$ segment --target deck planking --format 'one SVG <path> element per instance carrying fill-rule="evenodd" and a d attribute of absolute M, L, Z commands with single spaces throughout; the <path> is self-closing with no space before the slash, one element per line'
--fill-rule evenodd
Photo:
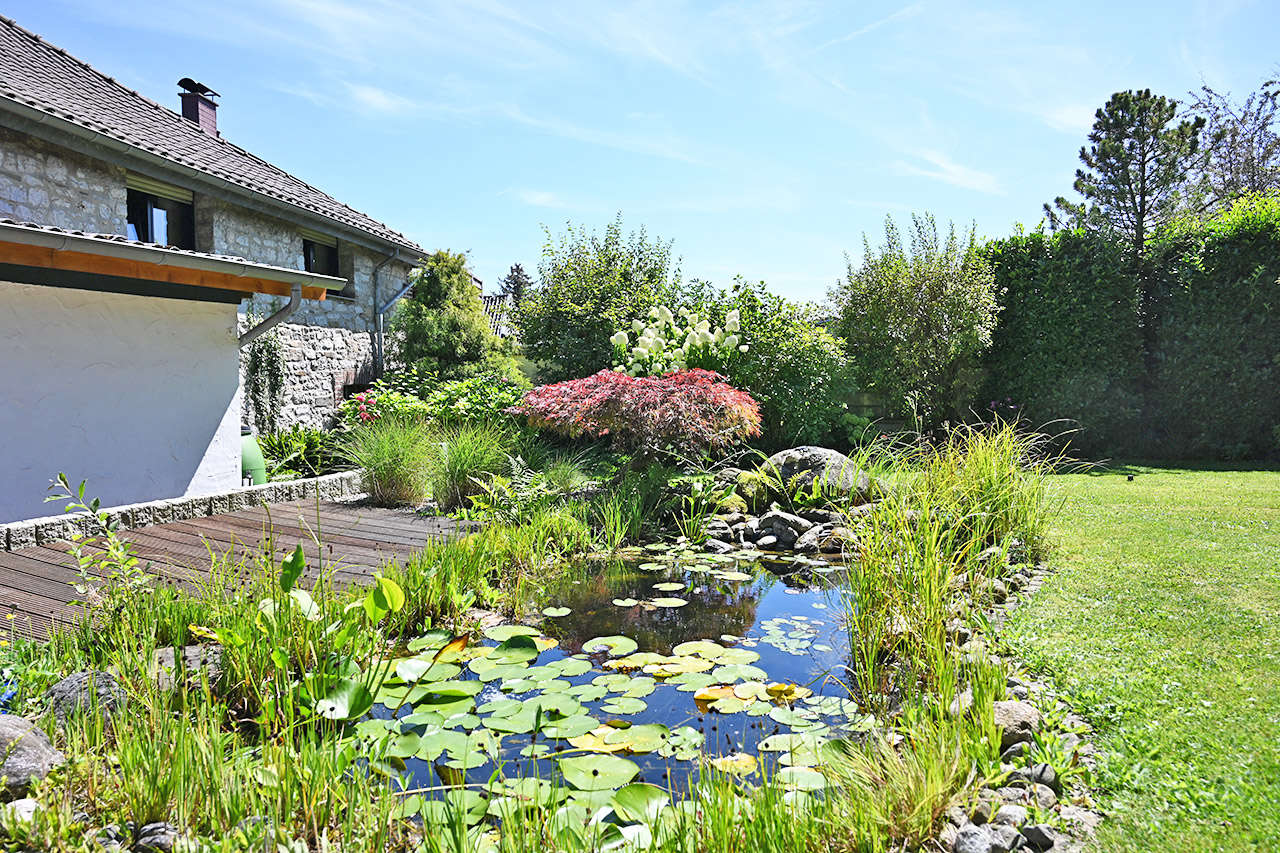
<path fill-rule="evenodd" d="M 277 561 L 301 544 L 308 561 L 308 577 L 314 580 L 322 570 L 331 571 L 338 582 L 359 582 L 392 560 L 403 560 L 429 544 L 471 530 L 470 524 L 447 518 L 423 516 L 409 510 L 382 508 L 359 504 L 310 500 L 251 507 L 219 515 L 159 524 L 123 532 L 122 537 L 134 545 L 136 555 L 163 584 L 193 585 L 212 581 L 214 559 L 236 569 L 217 573 L 230 595 L 232 585 L 252 572 L 265 538 L 271 537 Z M 80 575 L 69 542 L 56 542 L 9 552 L 0 550 L 0 632 L 38 639 L 46 637 L 54 624 L 73 624 L 80 615 L 75 587 Z M 83 546 L 101 554 L 100 543 L 92 539 Z"/>

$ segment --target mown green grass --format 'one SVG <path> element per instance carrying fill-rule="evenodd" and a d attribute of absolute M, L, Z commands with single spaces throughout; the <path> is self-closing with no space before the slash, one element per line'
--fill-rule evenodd
<path fill-rule="evenodd" d="M 1105 752 L 1096 781 L 1101 806 L 1109 814 L 1098 838 L 1101 850 L 1280 850 L 1280 471 L 1214 471 L 1132 466 L 1055 479 L 1065 503 L 1056 527 L 1058 572 L 1011 621 L 1005 636 L 1031 665 L 1051 672 L 1097 726 L 1097 745 Z"/>

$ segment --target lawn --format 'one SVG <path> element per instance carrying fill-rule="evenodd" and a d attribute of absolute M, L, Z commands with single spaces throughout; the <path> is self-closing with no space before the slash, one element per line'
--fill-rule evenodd
<path fill-rule="evenodd" d="M 1109 814 L 1098 839 L 1102 850 L 1271 850 L 1280 848 L 1280 472 L 1131 467 L 1061 477 L 1056 483 L 1065 504 L 1056 529 L 1059 571 L 1011 622 L 1006 635 L 1029 665 L 1051 673 L 1097 727 L 1097 745 L 1105 754 L 1095 781 L 1101 807 Z"/>

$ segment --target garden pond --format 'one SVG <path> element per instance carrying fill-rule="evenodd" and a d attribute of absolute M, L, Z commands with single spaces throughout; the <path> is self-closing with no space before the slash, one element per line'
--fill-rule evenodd
<path fill-rule="evenodd" d="M 844 570 L 823 560 L 746 551 L 717 555 L 652 544 L 640 557 L 624 561 L 590 561 L 541 594 L 540 617 L 529 624 L 490 627 L 475 644 L 436 630 L 412 642 L 378 695 L 374 716 L 356 725 L 360 737 L 387 743 L 388 769 L 405 779 L 407 813 L 442 806 L 442 795 L 479 819 L 486 813 L 500 817 L 502 802 L 566 796 L 581 805 L 600 806 L 630 782 L 650 782 L 674 791 L 687 790 L 706 769 L 747 777 L 764 773 L 799 791 L 824 788 L 819 753 L 826 742 L 869 730 L 874 721 L 849 700 L 843 681 L 848 655 L 839 578 Z M 569 787 L 549 784 L 561 778 Z"/>

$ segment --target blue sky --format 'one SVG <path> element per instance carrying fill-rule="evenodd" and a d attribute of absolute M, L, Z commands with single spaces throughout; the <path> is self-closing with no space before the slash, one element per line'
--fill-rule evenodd
<path fill-rule="evenodd" d="M 843 253 L 860 254 L 864 231 L 877 238 L 885 216 L 928 210 L 993 236 L 1038 221 L 1041 203 L 1067 191 L 1094 111 L 1116 89 L 1145 87 L 1177 97 L 1204 83 L 1242 95 L 1279 71 L 1280 4 L 1272 2 L 955 2 L 556 2 L 344 0 L 172 0 L 165 3 L 10 0 L 3 13 L 156 101 L 177 108 L 176 79 L 188 75 L 222 92 L 219 126 L 225 136 L 428 246 L 466 251 L 489 291 L 514 261 L 536 269 L 545 224 L 557 231 L 566 220 L 600 226 L 622 210 L 625 222 L 674 241 L 685 275 L 725 282 L 739 272 L 793 298 L 819 299 L 844 269 Z"/>

